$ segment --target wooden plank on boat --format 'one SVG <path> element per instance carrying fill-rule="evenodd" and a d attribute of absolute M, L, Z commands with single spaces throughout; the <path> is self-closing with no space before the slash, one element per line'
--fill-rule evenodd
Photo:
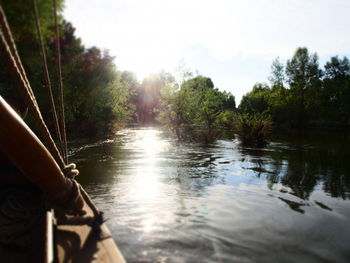
<path fill-rule="evenodd" d="M 57 262 L 62 263 L 78 262 L 119 263 L 126 263 L 119 249 L 112 238 L 111 234 L 106 225 L 104 223 L 101 227 L 101 233 L 96 233 L 90 226 L 86 225 L 73 226 L 69 225 L 59 225 L 56 227 L 55 234 Z M 88 215 L 92 216 L 92 212 L 85 203 L 84 208 Z"/>

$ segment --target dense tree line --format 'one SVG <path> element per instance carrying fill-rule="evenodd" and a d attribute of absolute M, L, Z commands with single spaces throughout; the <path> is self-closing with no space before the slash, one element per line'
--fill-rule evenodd
<path fill-rule="evenodd" d="M 283 64 L 277 59 L 273 61 L 271 68 L 270 84 L 258 83 L 242 99 L 240 105 L 236 108 L 235 97 L 229 92 L 219 90 L 208 76 L 194 75 L 191 71 L 180 66 L 178 78 L 164 71 L 151 75 L 140 82 L 132 72 L 118 70 L 115 64 L 115 59 L 107 52 L 95 47 L 86 48 L 75 34 L 75 27 L 60 16 L 60 40 L 61 47 L 63 83 L 65 95 L 65 109 L 68 135 L 88 137 L 107 134 L 120 125 L 131 123 L 143 125 L 165 125 L 174 132 L 180 140 L 198 138 L 208 142 L 215 138 L 219 129 L 232 130 L 240 135 L 243 140 L 263 142 L 266 134 L 270 131 L 272 126 L 291 126 L 301 128 L 311 125 L 337 125 L 348 126 L 350 122 L 350 64 L 347 58 L 332 57 L 321 71 L 316 53 L 310 53 L 307 48 L 298 48 L 292 58 Z M 16 41 L 20 56 L 39 104 L 50 128 L 53 132 L 52 111 L 50 105 L 40 55 L 32 8 L 31 1 L 0 1 L 5 11 Z M 54 94 L 58 97 L 58 83 L 55 65 L 55 50 L 52 6 L 49 1 L 37 0 L 48 63 Z M 6 63 L 0 59 L 0 94 L 11 102 L 19 99 L 16 85 L 6 70 Z M 63 1 L 58 1 L 59 9 L 63 8 Z"/>
<path fill-rule="evenodd" d="M 129 85 L 128 74 L 117 70 L 113 58 L 107 52 L 95 47 L 85 48 L 80 39 L 75 36 L 75 29 L 72 24 L 60 17 L 60 37 L 62 64 L 63 85 L 65 96 L 65 111 L 68 133 L 77 136 L 93 136 L 106 134 L 112 130 L 115 123 L 123 123 L 128 121 L 133 117 L 134 106 L 130 102 L 133 92 Z M 41 62 L 39 45 L 31 1 L 0 1 L 1 5 L 6 13 L 22 62 L 43 114 L 49 126 L 53 132 L 52 111 L 49 102 L 48 91 Z M 37 4 L 40 17 L 41 28 L 44 40 L 54 97 L 58 99 L 58 82 L 55 65 L 55 52 L 52 1 L 38 0 Z M 0 94 L 11 102 L 20 100 L 14 81 L 8 73 L 5 62 L 1 58 L 0 77 Z M 62 9 L 63 1 L 58 1 L 59 8 Z"/>
<path fill-rule="evenodd" d="M 320 69 L 318 61 L 318 57 L 316 53 L 310 53 L 306 47 L 297 49 L 292 58 L 288 60 L 284 66 L 278 59 L 273 61 L 271 68 L 270 85 L 263 83 L 258 83 L 254 86 L 252 91 L 248 93 L 243 97 L 239 107 L 240 112 L 252 114 L 257 113 L 267 113 L 271 115 L 272 119 L 277 126 L 290 126 L 300 128 L 304 128 L 311 125 L 324 126 L 350 126 L 350 64 L 348 58 L 333 57 L 324 65 L 324 70 Z"/>

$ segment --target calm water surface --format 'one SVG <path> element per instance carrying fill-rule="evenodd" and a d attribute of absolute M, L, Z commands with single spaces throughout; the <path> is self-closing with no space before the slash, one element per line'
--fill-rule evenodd
<path fill-rule="evenodd" d="M 128 262 L 350 262 L 350 138 L 348 134 L 292 135 L 288 138 L 281 135 L 274 137 L 265 149 L 243 148 L 237 140 L 220 140 L 209 146 L 198 144 L 179 144 L 163 135 L 161 131 L 153 128 L 141 129 L 127 129 L 117 133 L 114 139 L 74 146 L 71 159 L 78 163 L 81 174 L 78 179 L 86 188 L 100 209 L 104 211 L 114 238 Z"/>

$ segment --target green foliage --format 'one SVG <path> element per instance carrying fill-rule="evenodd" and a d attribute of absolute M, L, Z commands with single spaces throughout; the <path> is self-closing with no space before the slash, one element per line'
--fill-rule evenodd
<path fill-rule="evenodd" d="M 319 67 L 317 54 L 309 52 L 307 48 L 298 48 L 291 59 L 284 65 L 276 58 L 271 65 L 270 85 L 258 82 L 242 99 L 237 111 L 234 96 L 229 92 L 218 90 L 210 78 L 201 75 L 195 76 L 183 63 L 179 65 L 177 78 L 164 71 L 149 76 L 139 83 L 132 72 L 118 72 L 113 59 L 107 52 L 95 47 L 85 48 L 80 39 L 75 36 L 75 29 L 72 24 L 59 17 L 60 24 L 63 83 L 66 106 L 66 117 L 68 133 L 81 136 L 93 136 L 106 134 L 112 131 L 116 124 L 132 122 L 145 125 L 164 124 L 174 131 L 179 140 L 202 139 L 207 143 L 216 137 L 218 129 L 234 129 L 245 142 L 252 141 L 258 144 L 262 143 L 271 129 L 273 123 L 277 126 L 295 126 L 301 128 L 309 124 L 350 125 L 350 64 L 347 58 L 332 57 L 325 65 L 324 75 Z M 16 41 L 20 56 L 39 104 L 51 130 L 53 130 L 51 111 L 45 85 L 32 9 L 31 1 L 0 1 L 5 11 Z M 37 0 L 38 7 L 54 94 L 58 97 L 58 81 L 56 76 L 52 5 L 51 1 Z M 10 78 L 3 60 L 0 59 L 0 93 L 4 96 L 15 97 L 15 82 Z M 63 0 L 59 0 L 59 10 L 63 5 Z"/>
<path fill-rule="evenodd" d="M 234 110 L 231 110 L 227 109 L 219 113 L 218 117 L 217 115 L 216 124 L 217 126 L 228 130 L 232 130 L 234 126 Z"/>
<path fill-rule="evenodd" d="M 37 34 L 34 17 L 34 10 L 32 5 L 32 1 L 24 1 L 16 0 L 10 1 L 4 0 L 0 0 L 0 4 L 4 10 L 11 30 L 17 46 L 17 48 L 28 77 L 34 91 L 36 91 L 41 88 L 43 81 L 42 69 L 39 50 L 39 43 L 37 39 Z M 51 1 L 37 0 L 37 6 L 40 16 L 40 20 L 43 38 L 47 41 L 53 37 L 54 33 L 52 29 L 54 21 L 53 14 L 53 6 Z M 3 59 L 0 59 L 0 92 L 6 96 L 16 96 L 18 93 L 14 83 L 12 79 L 8 77 L 7 67 Z M 38 97 L 39 105 L 45 104 L 39 95 Z M 63 4 L 62 0 L 58 1 L 58 8 L 61 9 Z M 48 57 L 52 55 L 47 47 Z M 2 54 L 3 50 L 0 50 L 0 58 L 2 58 Z"/>
<path fill-rule="evenodd" d="M 238 134 L 243 144 L 262 146 L 262 145 L 266 144 L 266 137 L 271 133 L 272 127 L 272 123 L 270 115 L 266 114 L 256 113 L 252 114 L 244 113 L 236 114 L 234 117 L 235 132 Z"/>
<path fill-rule="evenodd" d="M 166 87 L 162 90 L 161 97 L 161 110 L 159 116 L 159 121 L 171 128 L 180 140 L 184 140 L 199 139 L 205 142 L 209 142 L 215 138 L 216 134 L 216 129 L 226 126 L 227 127 L 231 125 L 230 120 L 230 116 L 235 109 L 235 100 L 232 94 L 227 92 L 222 92 L 215 88 L 211 79 L 202 76 L 198 76 L 184 82 L 179 90 L 176 85 Z"/>
<path fill-rule="evenodd" d="M 268 97 L 270 90 L 270 89 L 266 84 L 258 83 L 256 84 L 255 84 L 252 91 L 248 93 L 244 96 L 243 97 L 240 104 L 238 108 L 242 113 L 246 113 L 250 114 L 257 113 L 261 113 L 267 110 L 268 110 L 269 105 L 268 104 Z"/>
<path fill-rule="evenodd" d="M 206 77 L 201 76 L 197 76 L 197 77 L 190 79 L 186 81 L 182 84 L 182 87 L 185 89 L 189 88 L 194 90 L 203 91 L 207 90 L 208 89 L 213 89 L 214 87 L 214 85 L 211 79 Z"/>
<path fill-rule="evenodd" d="M 223 105 L 222 105 L 224 110 L 230 110 L 232 111 L 236 109 L 236 105 L 235 98 L 232 94 L 231 92 L 224 91 L 219 93 L 222 98 Z"/>
<path fill-rule="evenodd" d="M 319 68 L 318 61 L 318 57 L 316 53 L 310 55 L 307 48 L 303 47 L 297 49 L 292 59 L 287 61 L 286 68 L 287 82 L 289 83 L 292 94 L 296 104 L 298 105 L 297 112 L 297 123 L 298 127 L 303 127 L 307 118 L 307 107 L 311 108 L 314 106 L 312 97 L 316 95 L 315 91 L 317 91 L 317 84 L 322 76 L 322 72 Z"/>
<path fill-rule="evenodd" d="M 345 56 L 342 60 L 337 57 L 332 57 L 330 61 L 326 63 L 325 68 L 325 77 L 323 81 L 323 90 L 321 96 L 321 100 L 324 117 L 329 121 L 331 120 L 346 124 L 349 123 L 350 117 L 350 65 L 349 61 Z"/>
<path fill-rule="evenodd" d="M 291 88 L 303 90 L 307 89 L 313 82 L 318 80 L 321 76 L 322 72 L 319 68 L 318 61 L 318 57 L 316 53 L 310 55 L 307 48 L 303 47 L 304 48 L 298 48 L 294 54 L 291 60 L 287 60 L 286 69 L 287 80 L 291 87 Z"/>
<path fill-rule="evenodd" d="M 16 42 L 21 43 L 25 41 L 31 42 L 37 38 L 37 34 L 35 24 L 34 15 L 34 11 L 32 1 L 12 0 L 0 0 L 0 4 L 6 13 L 7 19 Z M 42 33 L 44 38 L 52 37 L 54 33 L 51 29 L 54 23 L 53 10 L 53 2 L 45 0 L 36 0 L 37 9 L 40 16 L 40 21 L 42 29 Z M 62 10 L 63 6 L 63 0 L 57 0 L 57 4 L 58 10 Z M 59 21 L 61 21 L 62 17 L 59 17 Z"/>
<path fill-rule="evenodd" d="M 269 80 L 271 83 L 272 87 L 283 87 L 284 85 L 285 77 L 284 70 L 284 66 L 279 60 L 279 58 L 274 59 L 271 66 L 271 74 L 269 78 Z"/>
<path fill-rule="evenodd" d="M 114 63 L 114 58 L 107 53 L 95 47 L 87 49 L 83 46 L 80 39 L 75 36 L 75 29 L 72 24 L 63 20 L 60 24 L 61 37 L 60 37 L 62 61 L 63 86 L 65 95 L 65 105 L 66 125 L 69 136 L 81 136 L 88 137 L 104 135 L 112 131 L 116 123 L 125 123 L 131 121 L 134 111 L 134 106 L 129 104 L 134 91 L 130 86 L 127 78 L 127 74 L 118 72 Z M 16 43 L 30 82 L 38 101 L 40 107 L 50 129 L 53 131 L 51 110 L 48 97 L 48 92 L 44 84 L 43 72 L 32 12 L 31 1 L 3 1 L 2 3 L 12 30 L 16 38 Z M 54 97 L 58 98 L 58 81 L 56 77 L 54 37 L 52 25 L 53 20 L 52 13 L 52 1 L 37 1 L 47 55 L 49 68 L 53 87 Z M 14 87 L 15 83 L 6 71 L 6 67 L 2 64 L 0 79 L 0 93 L 5 96 L 19 96 Z M 62 7 L 62 1 L 58 2 Z"/>
<path fill-rule="evenodd" d="M 238 108 L 244 114 L 269 113 L 274 123 L 278 126 L 292 126 L 300 128 L 304 128 L 309 125 L 326 125 L 330 126 L 339 125 L 350 125 L 350 65 L 349 61 L 345 56 L 342 60 L 337 57 L 332 57 L 330 61 L 325 64 L 324 78 L 323 73 L 319 68 L 317 54 L 310 54 L 306 48 L 298 48 L 292 58 L 288 60 L 285 67 L 278 59 L 273 61 L 271 68 L 271 75 L 269 78 L 271 86 L 259 83 L 254 86 L 252 91 L 244 95 Z"/>
<path fill-rule="evenodd" d="M 136 99 L 135 97 L 137 117 L 139 123 L 147 125 L 156 124 L 157 116 L 159 112 L 161 103 L 161 90 L 165 87 L 169 85 L 174 85 L 175 81 L 174 77 L 171 74 L 164 71 L 162 71 L 157 74 L 152 74 L 148 77 L 144 79 L 142 83 L 136 91 Z"/>

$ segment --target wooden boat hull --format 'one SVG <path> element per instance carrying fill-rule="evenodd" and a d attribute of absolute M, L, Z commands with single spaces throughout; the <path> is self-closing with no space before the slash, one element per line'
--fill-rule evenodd
<path fill-rule="evenodd" d="M 30 252 L 27 258 L 29 262 L 34 262 L 30 260 L 35 253 L 40 253 L 41 255 L 36 256 L 35 262 L 104 262 L 108 263 L 113 262 L 126 262 L 113 240 L 109 231 L 105 224 L 101 225 L 97 224 L 92 227 L 86 224 L 76 225 L 64 224 L 60 223 L 65 216 L 65 209 L 67 201 L 71 206 L 69 212 L 76 212 L 81 215 L 81 211 L 85 212 L 84 218 L 93 218 L 94 213 L 87 204 L 80 194 L 71 201 L 73 185 L 71 180 L 65 178 L 61 170 L 52 156 L 46 148 L 36 136 L 17 114 L 0 96 L 0 150 L 18 169 L 23 174 L 33 183 L 39 187 L 49 200 L 58 207 L 54 214 L 54 218 L 55 224 L 52 224 L 51 213 L 47 213 L 39 223 L 38 229 L 40 229 L 34 238 L 32 242 L 43 242 L 35 247 L 42 248 Z"/>
<path fill-rule="evenodd" d="M 81 262 L 125 263 L 125 261 L 120 251 L 112 238 L 110 231 L 104 223 L 97 230 L 87 225 L 56 225 L 54 233 L 55 247 L 55 251 L 57 254 L 58 263 Z M 92 212 L 86 204 L 84 206 L 84 211 L 86 211 L 88 216 L 92 216 Z"/>

